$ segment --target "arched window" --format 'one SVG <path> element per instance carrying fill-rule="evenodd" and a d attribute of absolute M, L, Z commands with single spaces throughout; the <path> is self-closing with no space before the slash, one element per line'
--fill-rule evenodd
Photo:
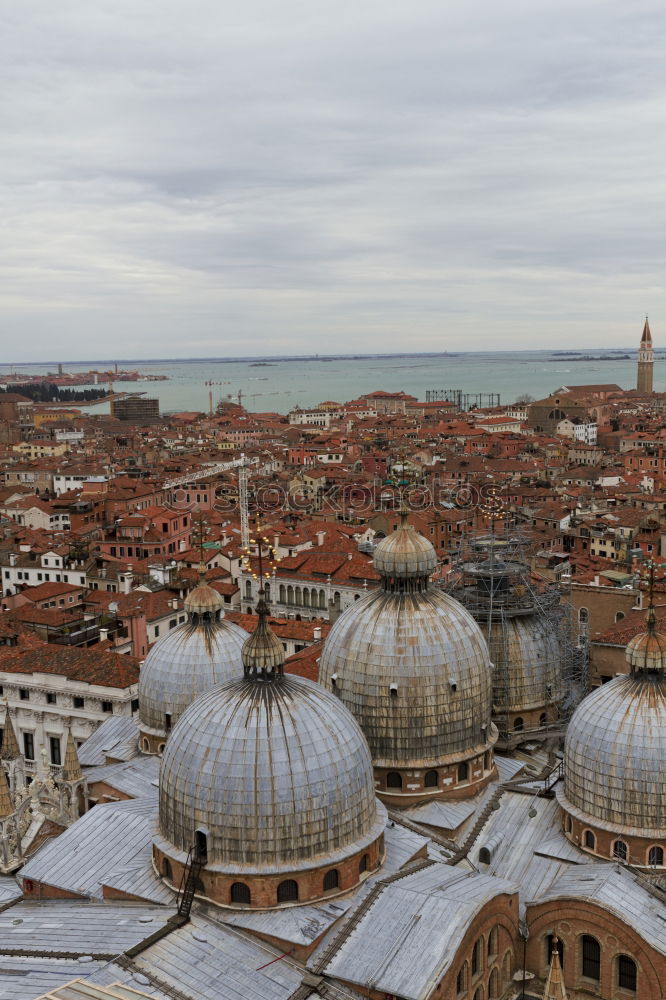
<path fill-rule="evenodd" d="M 388 772 L 386 776 L 386 788 L 402 788 L 402 778 L 399 772 Z"/>
<path fill-rule="evenodd" d="M 465 961 L 459 970 L 457 975 L 456 986 L 457 993 L 460 994 L 464 993 L 467 989 L 468 983 L 469 969 L 467 961 Z"/>
<path fill-rule="evenodd" d="M 472 954 L 472 960 L 471 967 L 473 976 L 477 975 L 482 970 L 483 943 L 483 939 L 481 936 L 475 943 Z"/>
<path fill-rule="evenodd" d="M 165 748 L 165 744 L 161 742 L 158 746 L 158 754 L 160 754 L 160 755 L 164 752 Z"/>
<path fill-rule="evenodd" d="M 565 821 L 565 830 L 568 834 L 572 832 L 572 821 L 571 817 L 567 814 Z"/>
<path fill-rule="evenodd" d="M 286 599 L 286 589 L 284 584 L 279 584 L 279 603 L 285 603 Z"/>
<path fill-rule="evenodd" d="M 362 857 L 359 862 L 359 875 L 367 871 L 369 867 L 369 856 L 366 852 Z"/>
<path fill-rule="evenodd" d="M 251 902 L 251 894 L 250 889 L 245 883 L 236 882 L 231 885 L 230 892 L 230 900 L 232 904 L 249 905 Z"/>
<path fill-rule="evenodd" d="M 489 978 L 489 987 L 488 994 L 489 1000 L 498 1000 L 500 995 L 499 984 L 499 975 L 497 969 L 493 969 Z"/>
<path fill-rule="evenodd" d="M 617 623 L 625 618 L 625 616 L 624 612 L 620 611 L 618 611 L 615 615 L 615 623 Z"/>
<path fill-rule="evenodd" d="M 326 597 L 324 589 L 320 589 L 319 594 L 319 609 L 325 610 L 327 606 L 326 603 Z"/>
<path fill-rule="evenodd" d="M 246 599 L 252 599 L 252 588 L 250 580 L 246 580 L 245 585 L 245 593 Z"/>
<path fill-rule="evenodd" d="M 586 830 L 584 837 L 584 846 L 591 850 L 596 850 L 596 838 L 594 833 L 590 830 Z"/>
<path fill-rule="evenodd" d="M 488 750 L 484 755 L 483 761 L 483 765 L 484 771 L 491 771 L 491 755 Z"/>
<path fill-rule="evenodd" d="M 491 858 L 490 850 L 485 846 L 480 848 L 478 858 L 479 863 L 486 864 L 490 864 Z"/>
<path fill-rule="evenodd" d="M 287 603 L 292 606 L 294 602 L 294 591 L 292 585 L 287 585 Z"/>
<path fill-rule="evenodd" d="M 302 594 L 302 602 L 304 607 L 310 607 L 310 591 L 308 588 L 304 588 Z"/>
<path fill-rule="evenodd" d="M 648 864 L 651 866 L 656 866 L 658 867 L 663 866 L 664 860 L 664 853 L 662 847 L 654 845 L 650 848 L 648 854 Z"/>
<path fill-rule="evenodd" d="M 150 752 L 150 744 L 148 739 L 144 737 L 142 741 L 143 750 L 146 754 Z"/>
<path fill-rule="evenodd" d="M 627 845 L 624 841 L 620 840 L 616 840 L 613 844 L 613 852 L 612 850 L 613 857 L 623 860 L 627 860 Z"/>
<path fill-rule="evenodd" d="M 468 762 L 464 761 L 458 764 L 457 775 L 458 782 L 464 782 L 468 780 L 469 776 L 469 771 Z"/>
<path fill-rule="evenodd" d="M 438 772 L 435 770 L 430 770 L 425 773 L 424 780 L 424 787 L 438 787 Z"/>
<path fill-rule="evenodd" d="M 203 831 L 197 830 L 195 833 L 195 854 L 204 865 L 207 859 L 207 836 Z"/>
<path fill-rule="evenodd" d="M 323 881 L 323 891 L 327 892 L 338 888 L 339 884 L 339 874 L 337 869 L 332 869 L 327 872 Z"/>
<path fill-rule="evenodd" d="M 279 884 L 277 891 L 277 902 L 281 903 L 285 902 L 298 901 L 299 896 L 298 885 L 295 880 L 286 880 Z"/>
<path fill-rule="evenodd" d="M 600 946 L 596 939 L 589 935 L 584 935 L 581 939 L 581 971 L 583 976 L 596 982 L 600 982 Z"/>
<path fill-rule="evenodd" d="M 522 717 L 515 717 L 513 728 L 515 732 L 519 732 L 523 731 L 524 727 L 524 721 Z"/>
<path fill-rule="evenodd" d="M 627 955 L 619 955 L 617 961 L 617 984 L 619 988 L 629 991 L 636 992 L 637 988 L 637 967 L 635 962 Z"/>
<path fill-rule="evenodd" d="M 498 941 L 498 928 L 494 927 L 490 932 L 488 936 L 487 947 L 487 953 L 489 957 L 495 955 L 498 949 L 497 945 Z"/>
<path fill-rule="evenodd" d="M 555 945 L 555 935 L 549 934 L 546 939 L 546 966 L 550 965 L 552 953 L 553 953 Z M 561 967 L 564 968 L 564 962 L 565 946 L 561 939 L 557 938 L 557 948 Z"/>
<path fill-rule="evenodd" d="M 578 613 L 578 620 L 580 624 L 588 624 L 589 618 L 589 613 L 587 608 L 581 606 Z"/>
<path fill-rule="evenodd" d="M 509 949 L 505 954 L 503 959 L 502 968 L 503 981 L 506 983 L 511 979 L 512 967 L 512 954 Z"/>
<path fill-rule="evenodd" d="M 267 602 L 270 601 L 270 597 L 271 593 L 270 588 L 270 583 L 266 582 L 264 585 L 265 594 L 265 598 Z"/>
<path fill-rule="evenodd" d="M 479 986 L 476 990 L 474 994 L 474 1000 L 484 1000 L 483 990 L 483 986 Z"/>
<path fill-rule="evenodd" d="M 162 871 L 163 877 L 169 880 L 169 881 L 173 881 L 173 873 L 171 864 L 168 858 L 164 858 L 162 864 Z"/>
<path fill-rule="evenodd" d="M 541 727 L 545 727 L 547 723 L 547 715 L 545 712 L 540 714 L 539 721 L 539 726 Z"/>
<path fill-rule="evenodd" d="M 302 605 L 302 600 L 301 587 L 296 585 L 294 593 L 294 598 L 296 605 Z"/>

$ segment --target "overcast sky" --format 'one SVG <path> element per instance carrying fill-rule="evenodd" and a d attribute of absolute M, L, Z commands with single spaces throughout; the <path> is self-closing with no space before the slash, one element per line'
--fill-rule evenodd
<path fill-rule="evenodd" d="M 637 343 L 645 312 L 649 312 L 655 343 L 666 348 L 666 7 L 662 0 L 502 0 L 97 0 L 21 0 L 0 10 L 0 205 L 0 361 L 238 355 L 273 353 L 602 346 Z"/>

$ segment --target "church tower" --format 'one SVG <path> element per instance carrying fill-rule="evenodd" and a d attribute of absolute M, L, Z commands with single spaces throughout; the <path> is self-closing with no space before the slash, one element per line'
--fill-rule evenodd
<path fill-rule="evenodd" d="M 653 393 L 653 362 L 654 360 L 651 335 L 647 315 L 642 334 L 638 357 L 637 376 L 637 391 L 644 393 Z"/>

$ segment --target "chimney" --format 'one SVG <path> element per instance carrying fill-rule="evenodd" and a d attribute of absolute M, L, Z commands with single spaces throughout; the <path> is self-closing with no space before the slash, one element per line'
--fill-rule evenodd
<path fill-rule="evenodd" d="M 324 530 L 319 530 L 316 532 L 317 538 L 317 543 L 319 547 L 323 546 L 325 541 L 326 531 Z"/>
<path fill-rule="evenodd" d="M 348 552 L 348 561 L 351 561 L 353 558 L 353 554 L 350 550 L 350 552 Z"/>
<path fill-rule="evenodd" d="M 109 632 L 108 628 L 100 628 L 99 633 L 99 639 L 100 643 L 108 640 L 108 636 Z"/>
<path fill-rule="evenodd" d="M 320 641 L 322 637 L 322 631 L 321 627 L 318 626 L 313 628 L 313 637 L 314 641 Z"/>
<path fill-rule="evenodd" d="M 12 568 L 16 565 L 17 561 L 17 554 L 13 552 L 9 553 L 9 564 Z"/>

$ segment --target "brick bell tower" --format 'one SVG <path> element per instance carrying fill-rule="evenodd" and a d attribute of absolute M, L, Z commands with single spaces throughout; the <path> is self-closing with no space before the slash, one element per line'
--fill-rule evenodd
<path fill-rule="evenodd" d="M 644 393 L 653 393 L 653 365 L 654 359 L 651 334 L 647 316 L 646 317 L 638 355 L 637 376 L 637 391 Z"/>

